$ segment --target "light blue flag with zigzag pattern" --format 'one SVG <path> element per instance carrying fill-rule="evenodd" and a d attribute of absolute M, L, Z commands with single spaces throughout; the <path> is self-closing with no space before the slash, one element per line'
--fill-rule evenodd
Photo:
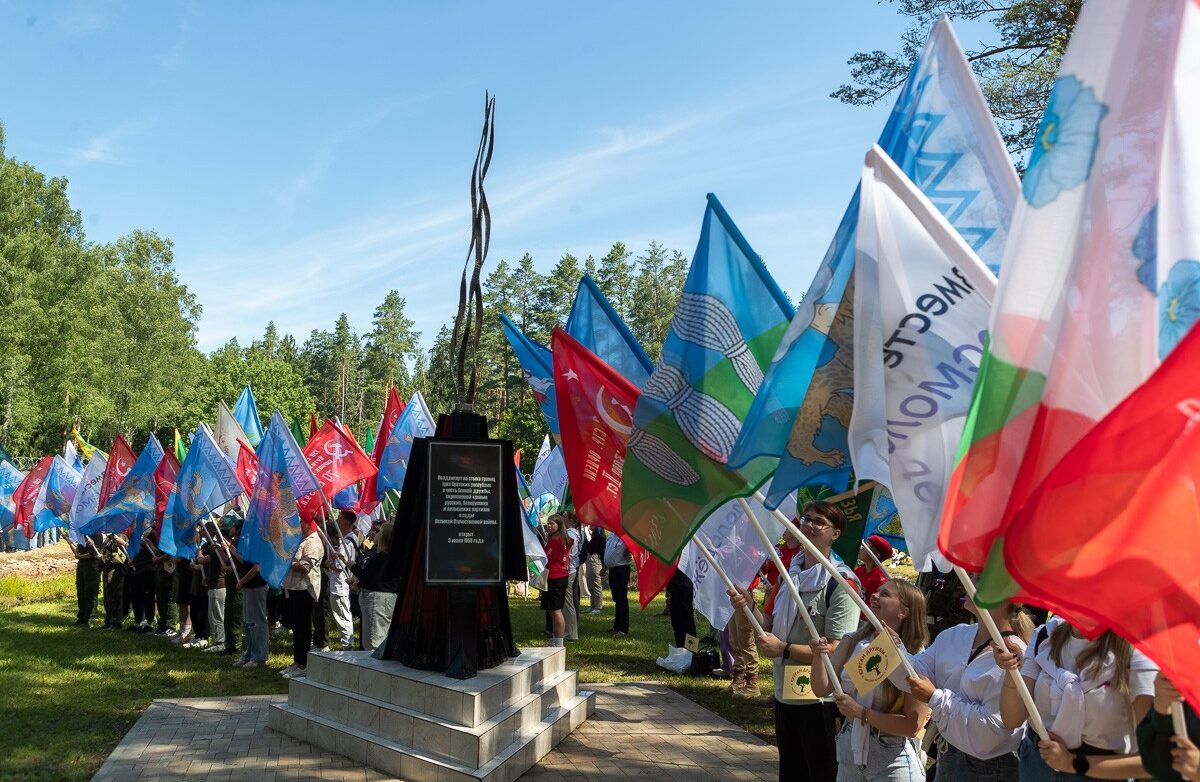
<path fill-rule="evenodd" d="M 851 475 L 847 431 L 853 407 L 853 277 L 859 193 L 856 189 L 828 250 L 771 363 L 765 379 L 730 455 L 729 466 L 737 468 L 757 457 L 775 457 L 780 460 L 767 500 L 772 508 L 798 487 L 824 485 L 839 493 L 847 488 Z M 898 98 L 878 143 L 944 215 L 994 272 L 998 269 L 1020 186 L 1007 151 L 947 18 L 943 17 L 934 27 Z"/>

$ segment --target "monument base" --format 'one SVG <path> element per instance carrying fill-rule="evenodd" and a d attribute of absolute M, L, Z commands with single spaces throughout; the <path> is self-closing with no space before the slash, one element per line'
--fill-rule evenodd
<path fill-rule="evenodd" d="M 519 656 L 462 681 L 438 673 L 413 669 L 396 662 L 376 660 L 367 652 L 309 652 L 307 676 L 290 680 L 287 704 L 272 705 L 267 724 L 273 729 L 411 782 L 467 782 L 471 780 L 510 782 L 521 776 L 595 711 L 595 693 L 577 690 L 577 672 L 565 670 L 565 649 L 548 647 L 523 650 Z"/>

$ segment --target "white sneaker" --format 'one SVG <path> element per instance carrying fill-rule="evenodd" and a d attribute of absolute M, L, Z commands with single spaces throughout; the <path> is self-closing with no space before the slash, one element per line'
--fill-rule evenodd
<path fill-rule="evenodd" d="M 187 626 L 171 638 L 171 643 L 178 645 L 184 645 L 190 642 L 194 637 L 191 626 Z"/>
<path fill-rule="evenodd" d="M 191 641 L 187 642 L 182 645 L 182 648 L 189 649 L 203 649 L 208 647 L 209 643 L 208 639 L 202 638 L 196 638 Z"/>
<path fill-rule="evenodd" d="M 302 677 L 306 675 L 306 668 L 294 664 L 281 671 L 281 675 L 288 679 Z"/>
<path fill-rule="evenodd" d="M 212 645 L 206 647 L 208 648 L 203 648 L 203 653 L 219 653 L 225 650 L 225 645 L 217 645 Z"/>
<path fill-rule="evenodd" d="M 599 609 L 590 609 L 587 613 L 590 615 L 598 615 L 602 613 L 603 612 Z"/>

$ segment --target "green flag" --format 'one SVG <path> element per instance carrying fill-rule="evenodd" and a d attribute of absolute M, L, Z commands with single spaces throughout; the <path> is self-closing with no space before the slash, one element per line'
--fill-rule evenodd
<path fill-rule="evenodd" d="M 750 495 L 768 479 L 777 464 L 774 458 L 753 459 L 735 471 L 725 465 L 766 370 L 794 313 L 792 307 L 716 198 L 710 194 L 699 243 L 663 347 L 661 361 L 645 384 L 636 406 L 622 478 L 622 519 L 627 534 L 662 561 L 671 563 L 706 517 L 731 498 Z"/>
<path fill-rule="evenodd" d="M 298 444 L 302 447 L 307 444 L 308 437 L 304 427 L 300 424 L 300 419 L 296 418 L 291 422 L 290 429 L 293 436 Z M 369 451 L 369 447 L 365 450 Z"/>

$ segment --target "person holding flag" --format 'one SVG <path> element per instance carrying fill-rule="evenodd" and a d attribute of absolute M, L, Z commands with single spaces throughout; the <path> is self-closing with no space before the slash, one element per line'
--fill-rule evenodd
<path fill-rule="evenodd" d="M 817 667 L 815 645 L 821 637 L 834 639 L 823 648 L 828 652 L 836 650 L 841 639 L 857 630 L 861 614 L 857 605 L 815 558 L 805 552 L 794 557 L 787 573 L 780 576 L 792 580 L 803 602 L 801 606 L 796 605 L 788 589 L 780 589 L 776 594 L 773 614 L 763 614 L 756 606 L 752 595 L 745 588 L 729 595 L 735 610 L 752 609 L 766 634 L 758 638 L 762 653 L 773 660 L 775 725 L 780 764 L 779 782 L 802 780 L 822 782 L 838 778 L 838 761 L 834 738 L 838 707 L 831 701 L 822 699 L 800 700 L 784 693 L 790 667 L 796 665 Z M 847 519 L 837 504 L 817 500 L 806 505 L 799 520 L 803 533 L 827 560 L 831 555 L 833 543 L 846 531 Z M 858 580 L 849 568 L 839 562 L 837 566 L 843 577 L 855 588 Z M 818 636 L 813 638 L 799 615 L 800 610 L 809 613 Z"/>
<path fill-rule="evenodd" d="M 857 632 L 843 636 L 834 653 L 825 637 L 811 644 L 815 654 L 830 655 L 843 692 L 834 699 L 844 720 L 837 738 L 838 780 L 842 782 L 902 782 L 924 778 L 924 769 L 914 739 L 929 719 L 929 707 L 911 694 L 904 692 L 887 679 L 865 692 L 850 670 L 855 660 L 875 642 L 875 627 L 870 623 L 865 623 Z M 892 580 L 882 585 L 871 598 L 870 606 L 897 642 L 910 654 L 921 652 L 928 640 L 924 595 L 911 582 Z M 817 696 L 826 697 L 834 692 L 824 666 L 815 664 L 812 668 L 812 690 Z M 865 663 L 869 671 L 872 662 Z"/>
<path fill-rule="evenodd" d="M 1041 742 L 1029 727 L 1018 749 L 1020 780 L 1060 780 L 1094 778 L 1123 779 L 1146 776 L 1136 745 L 1135 727 L 1147 714 L 1152 706 L 1157 668 L 1147 657 L 1110 629 L 1091 641 L 1065 620 L 1056 617 L 1037 629 L 1031 651 L 1022 652 L 1011 640 L 1004 651 L 992 644 L 997 666 L 1007 671 L 1018 667 L 1052 738 Z M 1013 730 L 1026 722 L 1029 714 L 1010 678 L 1006 678 L 1000 700 L 1000 712 L 1004 726 Z"/>
<path fill-rule="evenodd" d="M 98 542 L 99 535 L 84 537 L 82 546 L 71 546 L 76 560 L 76 586 L 78 609 L 76 624 L 86 628 L 90 627 L 90 620 L 96 607 L 100 586 L 100 566 Z"/>
<path fill-rule="evenodd" d="M 965 779 L 985 779 L 997 782 L 1017 782 L 1019 774 L 1016 753 L 1023 731 L 1003 726 L 1000 713 L 1000 698 L 1006 675 L 996 666 L 990 650 L 991 638 L 983 622 L 957 624 L 940 632 L 928 647 L 910 660 L 918 676 L 905 678 L 903 669 L 896 669 L 891 678 L 893 683 L 930 707 L 939 738 L 935 782 L 948 782 Z M 1001 607 L 988 609 L 1002 636 L 1012 641 L 1015 649 L 1024 650 L 1033 632 L 1033 621 L 1018 604 L 1008 603 Z M 980 610 L 968 594 L 964 602 L 965 608 L 977 618 Z"/>

